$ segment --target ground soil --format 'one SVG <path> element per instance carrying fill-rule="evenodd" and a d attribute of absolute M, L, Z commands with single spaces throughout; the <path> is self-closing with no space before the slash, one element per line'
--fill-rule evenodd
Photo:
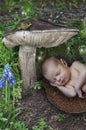
<path fill-rule="evenodd" d="M 33 88 L 32 88 L 28 91 L 27 95 L 24 95 L 21 101 L 22 107 L 21 113 L 20 114 L 18 118 L 18 120 L 20 120 L 24 121 L 28 129 L 28 130 L 32 130 L 32 127 L 37 124 L 40 119 L 41 118 L 45 118 L 46 121 L 48 126 L 50 129 L 51 130 L 86 130 L 86 113 L 74 114 L 66 113 L 62 111 L 59 110 L 52 105 L 47 99 L 47 98 L 44 88 L 40 89 L 41 90 L 36 90 Z M 58 115 L 60 114 L 65 115 L 65 118 L 61 121 L 58 120 Z"/>

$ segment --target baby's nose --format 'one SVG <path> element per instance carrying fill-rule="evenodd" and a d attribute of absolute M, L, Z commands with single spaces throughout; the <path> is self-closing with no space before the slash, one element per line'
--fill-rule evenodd
<path fill-rule="evenodd" d="M 56 78 L 59 83 L 61 80 L 61 78 L 59 77 L 57 78 Z"/>

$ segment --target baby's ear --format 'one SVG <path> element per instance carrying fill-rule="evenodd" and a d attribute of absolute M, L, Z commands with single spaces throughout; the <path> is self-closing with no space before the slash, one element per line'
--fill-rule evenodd
<path fill-rule="evenodd" d="M 60 60 L 63 65 L 67 67 L 68 67 L 68 66 L 67 62 L 63 59 L 61 58 Z"/>

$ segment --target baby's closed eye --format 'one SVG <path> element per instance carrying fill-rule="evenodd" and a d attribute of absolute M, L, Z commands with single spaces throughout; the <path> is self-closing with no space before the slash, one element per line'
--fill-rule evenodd
<path fill-rule="evenodd" d="M 57 71 L 55 76 L 58 76 L 60 73 L 60 69 L 58 72 Z"/>

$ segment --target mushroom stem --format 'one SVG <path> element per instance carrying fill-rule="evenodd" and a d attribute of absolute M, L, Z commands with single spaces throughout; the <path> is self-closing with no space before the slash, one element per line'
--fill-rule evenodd
<path fill-rule="evenodd" d="M 31 47 L 27 45 L 26 46 L 24 45 L 25 46 L 20 46 L 19 52 L 19 56 L 20 66 L 21 72 L 23 83 L 23 89 L 26 90 L 32 87 L 33 87 L 35 81 L 37 80 L 36 75 L 35 61 L 36 53 L 36 48 L 35 47 Z"/>

